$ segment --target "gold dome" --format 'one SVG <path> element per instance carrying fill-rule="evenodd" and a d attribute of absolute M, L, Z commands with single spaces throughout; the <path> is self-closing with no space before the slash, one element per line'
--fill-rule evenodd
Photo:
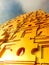
<path fill-rule="evenodd" d="M 37 11 L 28 13 L 18 16 L 17 17 L 10 20 L 1 25 L 0 26 L 0 63 L 3 63 L 0 65 L 8 65 L 10 64 L 13 65 L 11 64 L 16 65 L 14 64 L 18 65 L 20 64 L 21 65 L 44 65 L 49 63 L 49 14 L 41 10 L 39 10 Z"/>

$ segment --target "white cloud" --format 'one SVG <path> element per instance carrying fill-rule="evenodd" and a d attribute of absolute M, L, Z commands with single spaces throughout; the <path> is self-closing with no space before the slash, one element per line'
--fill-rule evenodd
<path fill-rule="evenodd" d="M 3 11 L 4 7 L 4 2 L 1 0 L 0 1 L 0 9 L 2 9 Z"/>
<path fill-rule="evenodd" d="M 28 12 L 29 11 L 37 10 L 41 8 L 41 9 L 45 9 L 46 11 L 45 6 L 43 6 L 44 4 L 47 5 L 47 3 L 46 3 L 48 0 L 15 0 L 17 2 L 17 1 L 20 2 L 24 10 Z M 46 7 L 47 7 L 47 6 Z"/>

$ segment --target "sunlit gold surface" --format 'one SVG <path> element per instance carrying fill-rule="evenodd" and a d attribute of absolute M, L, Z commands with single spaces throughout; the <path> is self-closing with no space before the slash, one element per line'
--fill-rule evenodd
<path fill-rule="evenodd" d="M 44 65 L 49 64 L 49 14 L 48 14 L 45 12 L 41 10 L 37 10 L 39 11 L 27 13 L 19 16 L 10 20 L 11 21 L 7 21 L 7 23 L 2 24 L 0 27 L 0 65 Z"/>

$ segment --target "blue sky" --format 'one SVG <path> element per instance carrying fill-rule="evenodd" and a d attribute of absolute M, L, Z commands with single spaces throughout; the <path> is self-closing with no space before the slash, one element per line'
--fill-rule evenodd
<path fill-rule="evenodd" d="M 48 7 L 49 3 L 49 0 L 0 0 L 0 23 L 2 23 L 12 18 L 17 16 L 26 12 L 34 11 L 35 10 L 42 9 L 48 12 L 49 12 L 48 8 L 49 10 L 49 5 Z"/>

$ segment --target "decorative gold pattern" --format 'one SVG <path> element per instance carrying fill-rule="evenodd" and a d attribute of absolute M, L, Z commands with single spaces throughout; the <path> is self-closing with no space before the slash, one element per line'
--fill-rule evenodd
<path fill-rule="evenodd" d="M 14 64 L 18 65 L 20 64 L 21 65 L 47 65 L 48 64 L 49 65 L 49 14 L 41 10 L 39 10 L 37 11 L 24 14 L 12 19 L 1 25 L 0 26 L 0 65 L 16 65 Z"/>

